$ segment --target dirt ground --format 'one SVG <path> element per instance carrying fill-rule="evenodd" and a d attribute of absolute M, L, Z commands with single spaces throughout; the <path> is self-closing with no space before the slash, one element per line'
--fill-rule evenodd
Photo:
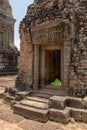
<path fill-rule="evenodd" d="M 15 85 L 15 81 L 17 76 L 16 75 L 12 75 L 10 76 L 0 76 L 0 87 L 7 87 L 14 86 Z"/>
<path fill-rule="evenodd" d="M 14 124 L 11 124 L 8 122 L 0 119 L 0 130 L 23 130 L 23 129 Z"/>
<path fill-rule="evenodd" d="M 0 130 L 87 130 L 87 124 L 83 123 L 80 123 L 76 122 L 73 120 L 67 124 L 58 123 L 49 121 L 46 123 L 45 124 L 38 122 L 30 120 L 28 120 L 18 115 L 15 115 L 11 109 L 9 105 L 5 104 L 3 101 L 3 99 L 0 99 Z M 1 76 L 0 79 L 0 94 L 4 92 L 5 87 L 7 87 L 14 86 L 15 82 L 16 76 Z"/>

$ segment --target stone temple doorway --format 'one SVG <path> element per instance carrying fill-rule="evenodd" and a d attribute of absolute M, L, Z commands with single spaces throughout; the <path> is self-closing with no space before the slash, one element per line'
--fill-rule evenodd
<path fill-rule="evenodd" d="M 45 53 L 45 83 L 46 85 L 50 85 L 50 83 L 54 81 L 56 79 L 57 79 L 61 80 L 60 73 L 60 68 L 61 70 L 60 66 L 61 67 L 60 63 L 61 65 L 60 60 L 60 50 L 46 50 Z"/>
<path fill-rule="evenodd" d="M 58 88 L 54 86 L 54 87 L 51 85 L 51 81 L 52 83 L 55 79 L 59 79 L 62 83 L 62 76 L 61 72 L 63 72 L 60 70 L 63 70 L 63 62 L 61 66 L 61 64 L 63 55 L 63 47 L 61 46 L 42 46 L 41 49 L 41 55 L 40 60 L 41 58 L 40 62 L 41 60 L 40 65 L 40 84 L 41 88 L 56 88 Z"/>

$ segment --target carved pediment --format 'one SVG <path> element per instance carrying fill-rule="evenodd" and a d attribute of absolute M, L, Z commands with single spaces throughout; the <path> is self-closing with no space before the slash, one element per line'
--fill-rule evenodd
<path fill-rule="evenodd" d="M 68 32 L 69 25 L 64 22 L 60 22 L 56 21 L 55 23 L 55 20 L 53 24 L 51 23 L 52 24 L 48 23 L 50 24 L 45 24 L 37 27 L 31 28 L 32 42 L 34 44 L 40 44 L 50 42 L 62 41 L 69 37 L 69 30 Z"/>

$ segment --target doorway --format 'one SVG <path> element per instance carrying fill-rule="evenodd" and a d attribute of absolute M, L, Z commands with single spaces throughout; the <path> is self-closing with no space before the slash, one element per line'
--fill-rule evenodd
<path fill-rule="evenodd" d="M 58 79 L 61 83 L 62 84 L 63 79 L 62 81 L 63 75 L 62 77 L 61 73 L 63 69 L 63 64 L 61 64 L 63 59 L 62 60 L 63 55 L 62 46 L 58 46 L 54 45 L 56 46 L 42 46 L 41 48 L 40 63 L 40 88 L 53 88 L 51 89 L 55 88 L 59 88 L 54 85 L 54 88 L 52 84 L 52 83 L 55 82 L 56 79 L 58 82 Z"/>
<path fill-rule="evenodd" d="M 45 53 L 45 85 L 50 85 L 52 81 L 53 82 L 56 78 L 57 79 L 61 80 L 61 74 L 60 76 L 61 71 L 60 73 L 61 67 L 60 57 L 61 55 L 60 50 L 46 50 Z"/>

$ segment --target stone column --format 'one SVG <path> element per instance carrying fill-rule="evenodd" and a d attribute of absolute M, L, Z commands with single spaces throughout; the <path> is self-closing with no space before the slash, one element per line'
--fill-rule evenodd
<path fill-rule="evenodd" d="M 70 59 L 71 54 L 70 41 L 68 40 L 66 40 L 64 44 L 64 76 L 63 74 L 64 78 L 64 82 L 63 80 L 64 84 L 64 86 L 66 89 L 69 85 L 69 69 L 70 61 L 71 57 Z"/>
<path fill-rule="evenodd" d="M 34 81 L 33 88 L 37 90 L 38 88 L 39 90 L 39 76 L 40 72 L 39 74 L 40 70 L 40 61 L 39 63 L 40 59 L 39 60 L 40 56 L 40 48 L 39 50 L 40 46 L 39 45 L 35 45 L 34 48 Z"/>

